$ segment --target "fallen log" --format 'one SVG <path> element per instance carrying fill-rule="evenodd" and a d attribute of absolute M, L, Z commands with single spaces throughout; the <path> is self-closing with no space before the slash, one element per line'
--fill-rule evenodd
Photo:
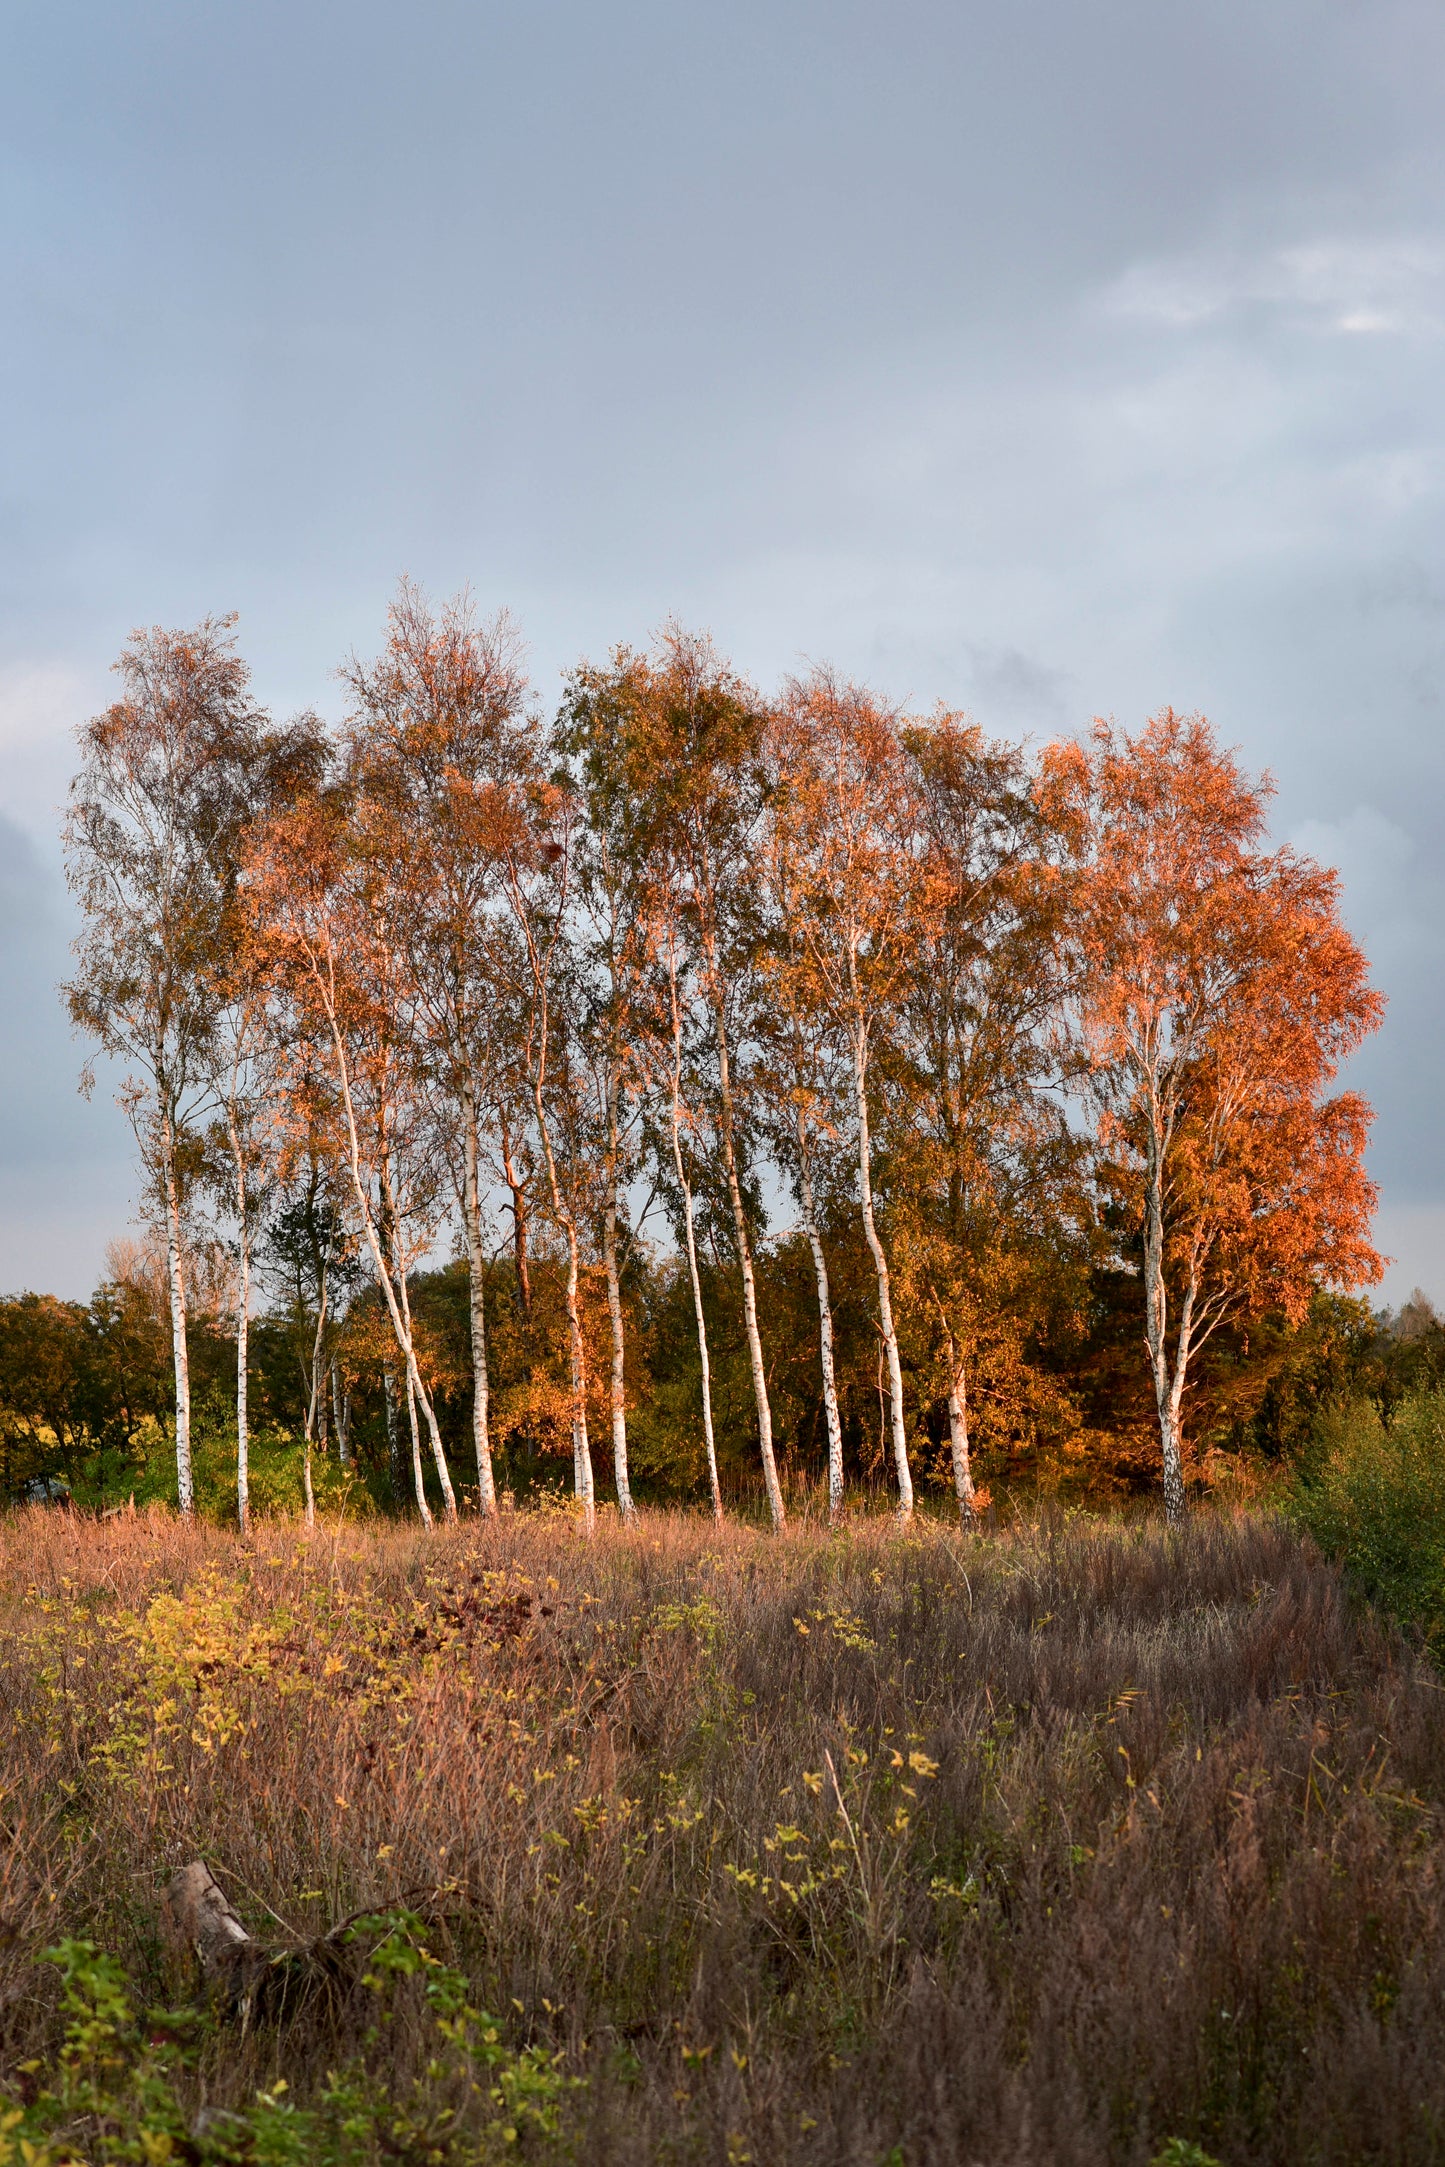
<path fill-rule="evenodd" d="M 350 1949 L 354 1929 L 366 1913 L 353 1914 L 312 1940 L 261 1942 L 248 1931 L 205 1862 L 196 1860 L 177 1870 L 166 1886 L 161 1901 L 161 1925 L 172 1946 L 195 1958 L 205 1989 L 247 2029 L 253 2021 L 274 2018 L 319 1994 L 332 1998 L 355 1992 L 365 1953 Z M 414 1902 L 420 1894 L 436 1895 L 435 1889 L 404 1891 L 402 1902 Z"/>
<path fill-rule="evenodd" d="M 233 1979 L 250 1957 L 262 1953 L 204 1862 L 197 1860 L 178 1870 L 167 1885 L 162 1900 L 162 1919 L 171 1940 L 193 1951 L 208 1985 Z"/>

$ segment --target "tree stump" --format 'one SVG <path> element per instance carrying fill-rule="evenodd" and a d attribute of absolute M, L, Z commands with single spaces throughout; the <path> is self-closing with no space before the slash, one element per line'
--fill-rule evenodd
<path fill-rule="evenodd" d="M 178 1870 L 167 1885 L 162 1900 L 162 1924 L 173 1943 L 190 1951 L 197 1960 L 205 1986 L 238 2008 L 244 2027 L 249 2021 L 257 1979 L 269 1968 L 276 1952 L 256 1941 L 247 1931 L 205 1863 L 197 1860 Z"/>

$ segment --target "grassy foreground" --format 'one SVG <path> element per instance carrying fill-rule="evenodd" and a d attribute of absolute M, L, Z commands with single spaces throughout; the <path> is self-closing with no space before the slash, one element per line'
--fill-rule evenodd
<path fill-rule="evenodd" d="M 1349 1602 L 1334 1571 L 1276 1521 L 1203 1519 L 1186 1531 L 1075 1522 L 989 1539 L 869 1523 L 782 1538 L 665 1515 L 585 1544 L 564 1520 L 520 1515 L 451 1532 L 264 1526 L 251 1543 L 165 1518 L 87 1522 L 35 1511 L 0 1523 L 0 2086 L 0 2159 L 164 2159 L 837 2163 L 1422 2162 L 1445 2159 L 1444 1697 L 1434 1673 Z M 158 1929 L 158 1895 L 170 1872 L 205 1857 L 255 1933 L 302 1950 L 339 1921 L 355 1922 L 246 2024 L 222 2007 L 188 2016 L 198 1984 Z M 58 1963 L 40 1952 L 81 1935 L 116 1962 L 71 1947 Z"/>

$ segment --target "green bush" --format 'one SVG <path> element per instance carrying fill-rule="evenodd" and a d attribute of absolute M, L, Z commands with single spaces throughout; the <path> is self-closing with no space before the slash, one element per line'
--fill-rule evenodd
<path fill-rule="evenodd" d="M 538 2046 L 508 2047 L 500 2022 L 471 2004 L 466 1979 L 427 1948 L 422 1921 L 412 1912 L 396 1910 L 354 1920 L 342 1945 L 363 1944 L 361 1986 L 376 1996 L 378 2021 L 365 2035 L 369 2053 L 328 2074 L 305 2105 L 292 2100 L 282 2077 L 237 2109 L 196 2111 L 198 2047 L 214 2023 L 214 2012 L 139 2010 L 119 1964 L 90 1940 L 70 1939 L 43 1953 L 42 1961 L 60 1968 L 66 2031 L 57 2066 L 25 2063 L 29 2105 L 0 2098 L 0 2167 L 159 2167 L 184 2161 L 203 2167 L 378 2167 L 379 2161 L 424 2160 L 438 2167 L 490 2167 L 526 2137 L 527 2158 L 552 2156 L 570 2096 L 581 2088 L 552 2053 Z M 426 2050 L 408 2089 L 387 2078 L 383 2050 L 407 2019 Z M 420 2008 L 400 2004 L 408 1980 L 422 1988 Z M 77 2134 L 86 2145 L 83 2157 L 72 2145 Z"/>
<path fill-rule="evenodd" d="M 169 1422 L 152 1424 L 128 1456 L 94 1454 L 74 1466 L 70 1486 L 75 1503 L 84 1510 L 101 1511 L 133 1499 L 140 1509 L 153 1502 L 176 1504 L 176 1479 L 173 1426 Z M 251 1431 L 249 1449 L 249 1496 L 252 1515 L 257 1519 L 300 1515 L 304 1505 L 302 1440 L 283 1430 L 266 1425 Z M 196 1507 L 204 1519 L 233 1526 L 237 1511 L 236 1442 L 234 1419 L 196 1426 L 191 1442 Z M 364 1473 L 356 1466 L 343 1470 L 334 1449 L 313 1453 L 312 1480 L 317 1510 L 334 1516 L 344 1510 L 351 1519 L 374 1509 L 375 1501 Z"/>
<path fill-rule="evenodd" d="M 1287 1499 L 1290 1516 L 1329 1555 L 1339 1560 L 1367 1594 L 1400 1622 L 1419 1627 L 1436 1650 L 1445 1649 L 1445 1389 L 1414 1393 L 1396 1406 L 1387 1423 L 1375 1403 L 1360 1399 L 1325 1413 Z"/>

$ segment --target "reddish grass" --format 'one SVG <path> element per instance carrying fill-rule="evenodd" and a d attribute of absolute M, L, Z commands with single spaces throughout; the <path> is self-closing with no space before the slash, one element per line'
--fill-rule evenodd
<path fill-rule="evenodd" d="M 564 1521 L 520 1515 L 454 1532 L 263 1527 L 252 1542 L 164 1518 L 89 1523 L 37 1510 L 0 1523 L 0 1773 L 6 1943 L 0 1958 L 0 2074 L 55 2050 L 58 2017 L 34 1953 L 64 1931 L 112 1948 L 151 2000 L 189 1991 L 157 1937 L 157 1892 L 176 1864 L 204 1855 L 258 1932 L 308 1934 L 354 1911 L 410 1900 L 516 2038 L 562 2048 L 579 2076 L 568 2152 L 583 2161 L 907 2162 L 1148 2162 L 1171 2137 L 1194 2140 L 1229 2165 L 1445 2159 L 1445 1951 L 1441 1937 L 1445 1700 L 1434 1672 L 1346 1599 L 1336 1574 L 1276 1521 L 1202 1519 L 1187 1530 L 1062 1523 L 965 1544 L 929 1525 L 904 1538 L 880 1521 L 776 1538 L 674 1514 L 584 1544 Z M 330 2002 L 218 2040 L 202 2073 L 210 2100 L 237 2098 L 282 2072 L 297 2095 L 348 2047 L 360 2014 Z"/>

